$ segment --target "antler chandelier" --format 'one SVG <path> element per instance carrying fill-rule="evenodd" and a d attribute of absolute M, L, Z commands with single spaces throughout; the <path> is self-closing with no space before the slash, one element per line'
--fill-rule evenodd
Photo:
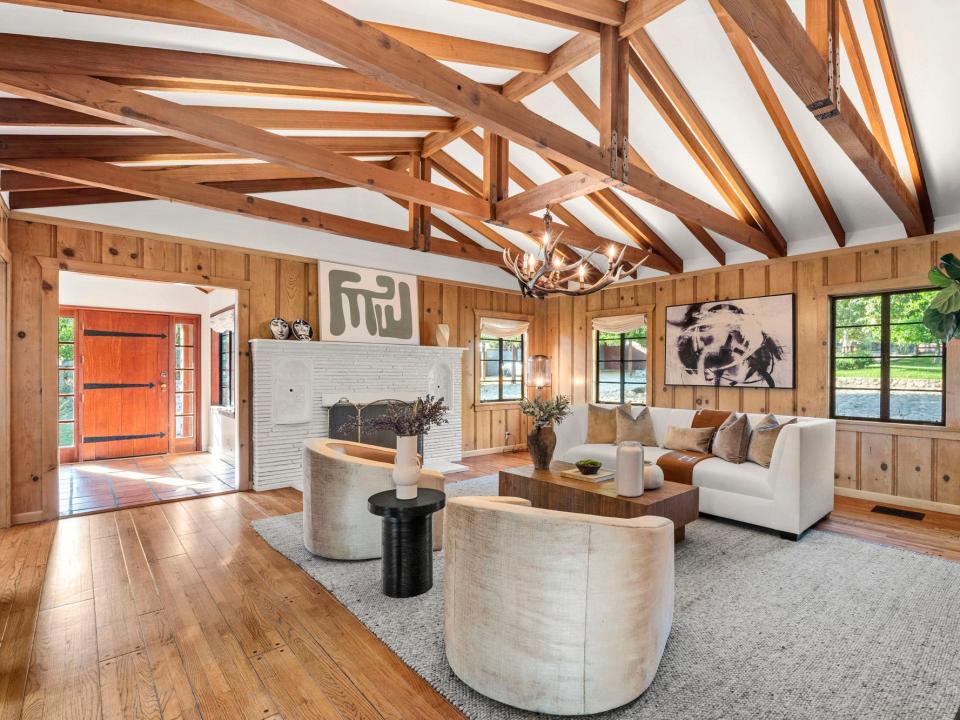
<path fill-rule="evenodd" d="M 618 254 L 612 245 L 606 255 L 607 269 L 598 280 L 587 283 L 587 278 L 591 270 L 590 261 L 597 253 L 593 251 L 585 257 L 579 257 L 569 264 L 557 250 L 562 233 L 552 233 L 552 217 L 548 207 L 543 219 L 544 229 L 542 244 L 535 253 L 514 254 L 506 247 L 503 251 L 504 264 L 516 276 L 523 296 L 542 299 L 551 294 L 578 296 L 589 294 L 600 290 L 625 276 L 632 274 L 648 259 L 649 253 L 639 262 L 632 264 L 623 262 L 626 246 L 621 246 Z"/>

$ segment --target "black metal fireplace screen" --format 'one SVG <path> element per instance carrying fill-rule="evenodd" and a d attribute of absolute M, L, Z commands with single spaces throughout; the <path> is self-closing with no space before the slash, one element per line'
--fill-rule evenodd
<path fill-rule="evenodd" d="M 383 399 L 368 403 L 358 404 L 343 398 L 329 408 L 328 414 L 329 430 L 328 436 L 333 439 L 353 441 L 393 449 L 397 447 L 397 435 L 390 430 L 373 430 L 368 428 L 365 421 L 384 414 L 391 403 L 404 402 L 399 400 Z M 355 429 L 344 433 L 344 425 L 351 419 L 360 419 Z M 423 451 L 423 435 L 418 436 L 417 451 L 422 457 Z"/>

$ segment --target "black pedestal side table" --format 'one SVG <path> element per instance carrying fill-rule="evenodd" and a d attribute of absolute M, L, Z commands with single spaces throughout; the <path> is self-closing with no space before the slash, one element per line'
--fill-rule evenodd
<path fill-rule="evenodd" d="M 422 488 L 415 499 L 398 499 L 394 490 L 385 491 L 372 495 L 368 500 L 368 508 L 371 513 L 382 517 L 382 585 L 384 594 L 390 597 L 401 598 L 411 597 L 427 592 L 432 586 L 432 514 L 445 507 L 445 493 L 435 490 Z"/>

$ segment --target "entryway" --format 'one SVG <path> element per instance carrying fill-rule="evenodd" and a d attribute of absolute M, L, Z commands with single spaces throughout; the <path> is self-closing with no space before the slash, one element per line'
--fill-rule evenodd
<path fill-rule="evenodd" d="M 236 291 L 229 290 L 61 272 L 58 350 L 59 515 L 66 516 L 233 491 L 237 486 L 234 398 L 236 342 L 235 325 Z"/>

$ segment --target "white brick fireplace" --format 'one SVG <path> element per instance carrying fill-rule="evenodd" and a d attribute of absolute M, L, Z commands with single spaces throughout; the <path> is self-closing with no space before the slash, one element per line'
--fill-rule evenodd
<path fill-rule="evenodd" d="M 465 349 L 410 345 L 258 340 L 250 340 L 253 378 L 252 407 L 252 486 L 257 491 L 289 486 L 302 487 L 302 441 L 308 438 L 329 436 L 328 410 L 342 398 L 357 403 L 367 403 L 382 399 L 412 400 L 427 393 L 445 397 L 449 423 L 432 429 L 424 438 L 424 464 L 441 469 L 461 460 L 461 359 Z"/>

